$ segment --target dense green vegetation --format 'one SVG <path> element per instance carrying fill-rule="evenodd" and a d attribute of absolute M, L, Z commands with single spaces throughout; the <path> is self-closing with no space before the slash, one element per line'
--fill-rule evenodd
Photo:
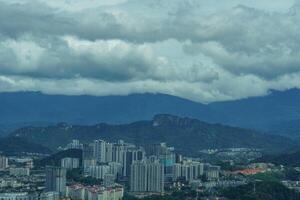
<path fill-rule="evenodd" d="M 67 177 L 68 181 L 73 182 L 80 183 L 88 185 L 99 185 L 101 184 L 103 180 L 94 178 L 89 176 L 90 177 L 85 177 L 84 178 L 82 169 L 74 169 L 67 171 Z"/>
<path fill-rule="evenodd" d="M 170 193 L 172 194 L 167 194 L 162 196 L 160 195 L 154 195 L 142 198 L 142 200 L 176 200 L 191 199 L 195 199 L 197 196 L 197 192 L 194 190 L 189 189 L 191 188 L 183 188 L 183 189 L 179 191 L 174 191 Z M 124 200 L 138 200 L 138 198 L 136 198 L 127 194 L 125 194 Z M 198 196 L 199 198 L 203 196 L 203 194 L 198 194 Z"/>
<path fill-rule="evenodd" d="M 256 181 L 254 186 L 254 182 L 242 186 L 224 189 L 221 189 L 216 193 L 212 196 L 224 197 L 230 200 L 300 200 L 300 193 L 296 193 L 296 192 L 287 188 L 279 182 L 265 181 Z M 141 200 L 173 200 L 202 199 L 210 196 L 210 194 L 198 192 L 198 195 L 197 192 L 188 188 L 179 191 L 175 191 L 170 194 L 162 196 L 155 195 L 143 198 Z M 138 198 L 125 194 L 124 200 L 138 200 Z"/>
<path fill-rule="evenodd" d="M 1 151 L 5 154 L 18 154 L 23 152 L 32 153 L 37 153 L 48 154 L 52 152 L 47 148 L 39 144 L 33 143 L 28 140 L 24 138 L 14 137 L 8 137 L 4 138 L 0 138 L 0 151 Z"/>
<path fill-rule="evenodd" d="M 299 181 L 300 179 L 300 172 L 296 170 L 293 168 L 287 168 L 284 172 L 284 178 L 287 180 L 295 181 Z"/>
<path fill-rule="evenodd" d="M 257 160 L 257 162 L 269 162 L 278 165 L 296 166 L 300 166 L 300 151 L 298 150 L 299 151 L 287 153 L 279 155 L 267 155 Z"/>
<path fill-rule="evenodd" d="M 254 183 L 250 183 L 246 185 L 237 187 L 238 188 L 228 188 L 221 192 L 222 196 L 229 198 L 231 200 L 299 200 L 300 198 L 300 194 L 293 191 L 287 188 L 281 184 L 277 182 L 265 181 L 261 181 L 263 182 L 256 182 L 254 187 Z"/>
<path fill-rule="evenodd" d="M 40 167 L 44 167 L 48 165 L 51 166 L 60 166 L 61 164 L 61 159 L 63 158 L 70 157 L 75 158 L 79 158 L 81 164 L 82 154 L 82 150 L 76 149 L 68 149 L 70 150 L 61 151 L 50 156 L 42 159 L 38 160 L 35 161 L 35 166 Z"/>
<path fill-rule="evenodd" d="M 253 180 L 257 180 L 266 181 L 278 182 L 284 177 L 283 173 L 275 172 L 267 172 L 263 173 L 260 173 L 250 176 Z"/>
<path fill-rule="evenodd" d="M 274 171 L 262 173 L 254 174 L 256 175 L 248 176 L 254 180 L 268 181 L 279 182 L 282 180 L 287 180 L 296 181 L 300 180 L 300 172 L 296 170 L 293 168 L 285 168 L 284 170 L 275 172 Z"/>
<path fill-rule="evenodd" d="M 91 142 L 92 140 L 101 138 L 110 141 L 115 141 L 121 139 L 130 142 L 143 145 L 149 143 L 166 142 L 175 147 L 179 151 L 186 154 L 197 153 L 199 150 L 209 148 L 224 148 L 239 147 L 260 148 L 268 150 L 275 150 L 279 151 L 286 147 L 292 146 L 293 142 L 288 139 L 283 138 L 279 136 L 273 136 L 261 134 L 254 131 L 237 128 L 216 124 L 210 124 L 194 119 L 184 118 L 168 115 L 156 115 L 152 121 L 140 121 L 135 123 L 122 125 L 116 125 L 100 124 L 92 126 L 74 126 L 62 123 L 56 126 L 50 126 L 45 128 L 31 127 L 24 128 L 17 130 L 14 134 L 47 146 L 53 149 L 65 145 L 73 139 L 78 139 L 84 142 Z"/>

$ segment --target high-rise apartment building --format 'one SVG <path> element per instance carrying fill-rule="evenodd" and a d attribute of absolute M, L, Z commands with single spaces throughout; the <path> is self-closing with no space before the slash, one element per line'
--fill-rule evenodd
<path fill-rule="evenodd" d="M 113 150 L 114 144 L 112 143 L 106 143 L 105 148 L 105 161 L 102 162 L 112 162 L 113 160 Z"/>
<path fill-rule="evenodd" d="M 58 192 L 60 196 L 65 196 L 66 190 L 66 169 L 64 168 L 59 167 L 47 166 L 46 169 L 46 191 L 48 192 L 55 191 L 53 192 Z"/>
<path fill-rule="evenodd" d="M 199 179 L 200 177 L 204 175 L 204 164 L 196 161 L 192 161 L 188 160 L 181 163 L 177 163 L 173 165 L 173 170 L 172 175 L 173 173 L 173 181 L 175 181 L 180 178 L 184 178 L 185 180 L 190 182 L 191 181 Z"/>
<path fill-rule="evenodd" d="M 110 166 L 105 164 L 101 164 L 103 165 L 90 166 L 88 169 L 88 175 L 94 178 L 100 179 L 104 179 L 104 175 L 110 173 Z"/>
<path fill-rule="evenodd" d="M 125 176 L 129 177 L 130 175 L 131 169 L 130 167 L 134 161 L 141 161 L 145 159 L 145 151 L 141 148 L 133 147 L 128 149 L 127 149 L 124 160 L 123 167 L 123 176 Z"/>
<path fill-rule="evenodd" d="M 66 149 L 82 149 L 83 148 L 83 144 L 81 144 L 79 140 L 72 140 L 72 142 L 67 145 Z"/>
<path fill-rule="evenodd" d="M 61 159 L 61 166 L 62 168 L 71 169 L 79 168 L 79 159 L 77 158 L 72 158 L 69 157 Z"/>
<path fill-rule="evenodd" d="M 1 156 L 0 154 L 0 170 L 3 170 L 9 167 L 8 162 L 8 158 L 4 156 Z"/>
<path fill-rule="evenodd" d="M 102 163 L 106 162 L 106 145 L 107 143 L 105 141 L 101 140 L 95 140 L 93 146 L 94 150 L 93 151 L 94 157 L 98 162 L 102 162 Z"/>
<path fill-rule="evenodd" d="M 130 190 L 133 192 L 155 192 L 160 193 L 164 192 L 164 170 L 163 165 L 159 163 L 160 162 L 156 159 L 150 158 L 148 160 L 136 161 L 135 160 L 131 166 L 130 185 Z"/>

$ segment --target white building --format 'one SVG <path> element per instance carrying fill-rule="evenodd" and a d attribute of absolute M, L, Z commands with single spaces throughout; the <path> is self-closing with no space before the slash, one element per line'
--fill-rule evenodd
<path fill-rule="evenodd" d="M 22 193 L 0 193 L 0 199 L 3 200 L 29 200 L 30 198 L 29 194 L 26 192 Z"/>
<path fill-rule="evenodd" d="M 64 196 L 66 192 L 66 170 L 65 168 L 55 167 L 48 167 L 50 166 L 46 167 L 46 191 L 49 192 L 58 192 L 60 196 Z"/>
<path fill-rule="evenodd" d="M 89 168 L 93 166 L 96 166 L 97 165 L 97 161 L 94 159 L 87 159 L 83 160 L 83 163 L 84 173 L 87 174 L 89 173 Z"/>
<path fill-rule="evenodd" d="M 114 144 L 112 143 L 106 143 L 105 150 L 105 161 L 103 162 L 113 162 L 113 148 Z"/>
<path fill-rule="evenodd" d="M 40 199 L 41 200 L 59 200 L 59 193 L 57 192 L 45 192 L 41 194 Z"/>
<path fill-rule="evenodd" d="M 95 140 L 93 146 L 94 150 L 93 151 L 93 155 L 95 159 L 99 162 L 106 162 L 106 145 L 107 143 L 105 141 L 101 140 Z"/>
<path fill-rule="evenodd" d="M 29 176 L 30 174 L 30 169 L 28 168 L 10 168 L 9 171 L 10 175 L 13 176 Z"/>
<path fill-rule="evenodd" d="M 207 179 L 211 181 L 212 180 L 218 180 L 219 178 L 220 170 L 220 166 L 207 165 L 205 168 L 206 168 L 205 171 L 205 175 Z"/>
<path fill-rule="evenodd" d="M 0 170 L 3 170 L 9 167 L 8 162 L 8 158 L 4 156 L 0 156 Z"/>
<path fill-rule="evenodd" d="M 62 168 L 71 169 L 79 168 L 80 167 L 79 164 L 79 159 L 77 158 L 72 158 L 69 157 L 61 159 L 61 166 Z"/>
<path fill-rule="evenodd" d="M 113 174 L 115 177 L 116 178 L 119 176 L 117 175 L 122 175 L 122 164 L 117 162 L 112 162 L 108 163 L 108 164 L 110 168 L 110 174 Z"/>
<path fill-rule="evenodd" d="M 66 149 L 83 149 L 83 144 L 81 144 L 79 140 L 72 140 L 72 142 L 67 145 Z"/>
<path fill-rule="evenodd" d="M 199 179 L 199 177 L 200 177 L 204 175 L 204 164 L 196 161 L 187 160 L 182 163 L 179 164 L 179 163 L 173 165 L 173 181 L 175 181 L 180 178 L 184 178 L 188 182 Z"/>
<path fill-rule="evenodd" d="M 103 164 L 105 165 L 102 165 L 90 166 L 87 171 L 88 171 L 88 175 L 95 178 L 100 179 L 104 179 L 104 175 L 110 173 L 110 167 L 111 166 Z"/>
<path fill-rule="evenodd" d="M 83 200 L 87 198 L 85 198 L 86 194 L 85 191 L 85 187 L 83 185 L 79 184 L 74 184 L 76 185 L 67 186 L 67 189 L 66 196 L 72 199 L 73 200 Z"/>
<path fill-rule="evenodd" d="M 67 195 L 65 195 L 73 200 L 119 200 L 123 199 L 124 191 L 123 187 L 119 186 L 119 185 L 111 187 L 89 186 L 85 186 L 78 184 L 70 186 L 67 187 Z"/>
<path fill-rule="evenodd" d="M 91 187 L 86 189 L 87 195 L 87 199 L 85 200 L 120 200 L 123 198 L 124 194 L 124 189 L 121 187 L 113 187 L 109 188 L 99 187 Z"/>
<path fill-rule="evenodd" d="M 0 179 L 0 188 L 4 188 L 8 187 L 15 188 L 21 187 L 23 184 L 15 179 L 16 178 L 7 178 L 3 179 Z"/>
<path fill-rule="evenodd" d="M 136 161 L 131 165 L 130 186 L 130 190 L 133 192 L 152 192 L 163 193 L 164 191 L 164 169 L 163 165 L 160 164 L 158 160 L 154 160 L 150 158 L 149 160 L 137 161 Z"/>

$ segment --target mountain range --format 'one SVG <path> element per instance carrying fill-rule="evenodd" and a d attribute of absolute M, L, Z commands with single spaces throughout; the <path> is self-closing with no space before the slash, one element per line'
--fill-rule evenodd
<path fill-rule="evenodd" d="M 222 102 L 218 102 L 207 104 L 202 104 L 185 99 L 169 95 L 161 94 L 134 94 L 126 96 L 105 96 L 101 97 L 93 96 L 83 96 L 49 95 L 36 92 L 22 92 L 0 93 L 0 133 L 7 133 L 17 128 L 29 125 L 42 126 L 47 126 L 62 122 L 83 125 L 89 125 L 101 122 L 116 124 L 129 123 L 142 120 L 150 120 L 154 115 L 163 113 L 186 117 L 189 117 L 212 123 L 218 123 L 245 128 L 295 137 L 300 133 L 299 129 L 300 113 L 300 89 L 292 89 L 285 91 L 270 91 L 268 95 L 259 97 L 253 97 L 245 99 Z"/>
<path fill-rule="evenodd" d="M 53 150 L 60 146 L 64 146 L 73 139 L 77 139 L 83 142 L 90 142 L 96 139 L 103 139 L 111 142 L 115 142 L 120 139 L 124 140 L 127 142 L 143 145 L 164 142 L 175 147 L 179 152 L 190 155 L 195 154 L 202 149 L 213 148 L 239 148 L 243 147 L 250 148 L 258 148 L 269 152 L 280 151 L 295 145 L 293 141 L 284 137 L 258 133 L 256 131 L 232 127 L 219 124 L 211 124 L 195 119 L 164 114 L 154 116 L 153 120 L 138 121 L 133 123 L 118 125 L 113 125 L 104 123 L 86 126 L 82 125 L 73 125 L 62 123 L 53 126 L 43 127 L 24 127 L 13 132 L 11 136 L 21 138 L 44 146 Z"/>

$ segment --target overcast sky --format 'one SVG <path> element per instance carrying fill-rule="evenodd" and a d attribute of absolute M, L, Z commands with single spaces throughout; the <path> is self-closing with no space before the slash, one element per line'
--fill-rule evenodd
<path fill-rule="evenodd" d="M 264 95 L 271 89 L 282 90 L 300 86 L 300 1 L 294 0 L 101 0 L 0 0 L 0 91 L 39 91 L 50 94 L 122 95 L 145 92 L 170 94 L 200 102 L 209 102 L 243 98 Z"/>

